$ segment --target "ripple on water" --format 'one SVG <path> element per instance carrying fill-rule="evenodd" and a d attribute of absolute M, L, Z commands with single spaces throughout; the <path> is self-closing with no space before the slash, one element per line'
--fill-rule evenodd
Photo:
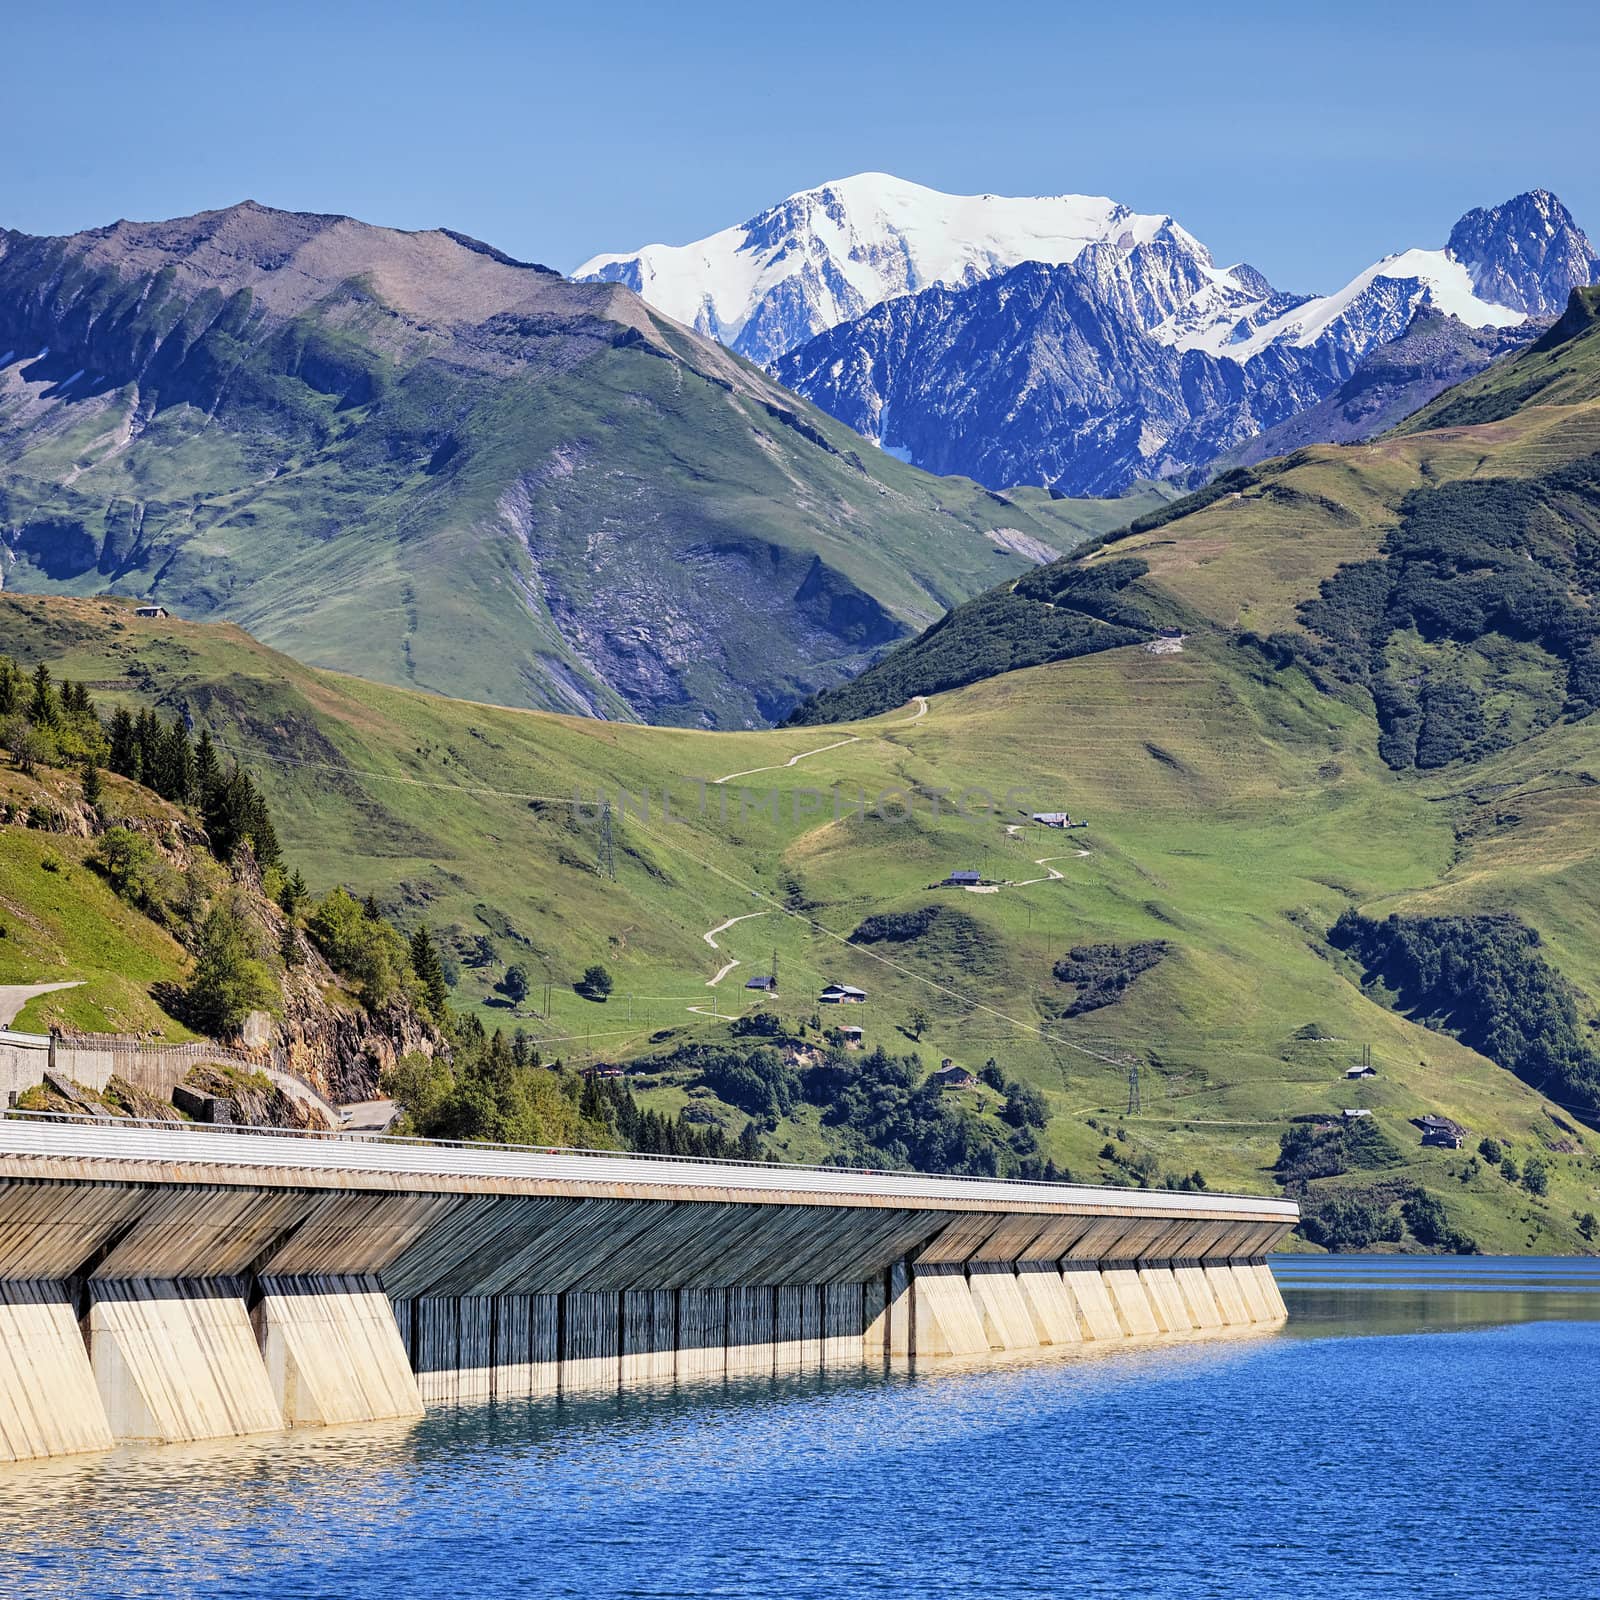
<path fill-rule="evenodd" d="M 559 1405 L 541 1402 L 440 1411 L 417 1424 L 299 1433 L 0 1469 L 0 1593 L 32 1596 L 428 1597 L 518 1595 L 608 1597 L 1084 1596 L 1262 1597 L 1591 1596 L 1600 1590 L 1587 1532 L 1600 1502 L 1600 1453 L 1573 1444 L 1600 1353 L 1600 1279 L 1592 1263 L 1302 1261 L 1282 1271 L 1295 1336 L 1151 1347 L 1106 1356 L 901 1377 L 812 1379 Z"/>

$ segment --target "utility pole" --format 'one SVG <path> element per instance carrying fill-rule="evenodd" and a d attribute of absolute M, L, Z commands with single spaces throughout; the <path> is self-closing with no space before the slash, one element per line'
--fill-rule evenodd
<path fill-rule="evenodd" d="M 603 803 L 600 826 L 600 869 L 611 881 L 616 879 L 612 811 L 608 796 Z"/>
<path fill-rule="evenodd" d="M 1128 1077 L 1128 1094 L 1127 1115 L 1139 1114 L 1142 1110 L 1139 1068 L 1136 1062 L 1130 1067 Z"/>

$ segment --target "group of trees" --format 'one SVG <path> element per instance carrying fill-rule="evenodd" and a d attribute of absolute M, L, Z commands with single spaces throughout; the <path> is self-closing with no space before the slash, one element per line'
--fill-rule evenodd
<path fill-rule="evenodd" d="M 384 1077 L 383 1087 L 401 1109 L 404 1129 L 428 1137 L 535 1145 L 606 1148 L 615 1146 L 605 1125 L 585 1118 L 580 1108 L 581 1082 L 573 1075 L 546 1069 L 522 1034 L 509 1041 L 501 1031 L 487 1032 L 474 1015 L 452 1016 L 447 1032 L 449 1054 L 408 1054 Z"/>
<path fill-rule="evenodd" d="M 1305 1185 L 1315 1179 L 1338 1176 L 1357 1169 L 1378 1169 L 1394 1165 L 1400 1160 L 1400 1152 L 1371 1118 L 1353 1118 L 1330 1124 L 1303 1121 L 1294 1123 L 1280 1135 L 1280 1147 L 1276 1170 L 1283 1185 L 1291 1192 L 1303 1192 Z"/>
<path fill-rule="evenodd" d="M 521 1029 L 509 1038 L 501 1031 L 487 1032 L 476 1017 L 469 1015 L 450 1019 L 450 1056 L 409 1054 L 384 1078 L 384 1088 L 402 1109 L 404 1129 L 425 1137 L 720 1158 L 764 1159 L 768 1155 L 752 1122 L 735 1139 L 718 1122 L 696 1123 L 683 1113 L 675 1117 L 640 1107 L 624 1080 L 568 1071 L 559 1060 L 547 1066 Z"/>
<path fill-rule="evenodd" d="M 1510 915 L 1369 919 L 1347 910 L 1329 932 L 1330 942 L 1358 959 L 1369 982 L 1381 982 L 1409 1014 L 1429 1027 L 1447 1032 L 1590 1120 L 1600 1119 L 1600 1055 L 1584 1040 L 1571 991 L 1562 976 L 1543 959 L 1539 933 Z"/>
<path fill-rule="evenodd" d="M 836 1130 L 843 1148 L 837 1160 L 844 1165 L 902 1167 L 931 1172 L 1054 1180 L 1061 1176 L 1053 1161 L 1042 1158 L 1036 1132 L 1047 1116 L 1042 1099 L 1020 1085 L 1006 1083 L 1007 1103 L 1001 1114 L 1010 1128 L 998 1127 L 924 1077 L 921 1059 L 914 1054 L 895 1056 L 881 1047 L 864 1054 L 833 1050 L 799 1075 L 804 1099 L 821 1107 L 823 1123 Z"/>
<path fill-rule="evenodd" d="M 23 772 L 32 776 L 42 766 L 81 767 L 85 802 L 98 810 L 104 801 L 101 767 L 139 784 L 172 803 L 194 809 L 202 820 L 212 852 L 223 862 L 231 862 L 242 843 L 248 841 L 257 864 L 264 869 L 281 861 L 281 851 L 267 803 L 248 775 L 236 762 L 224 766 L 207 731 L 194 740 L 181 714 L 164 723 L 149 707 L 135 714 L 120 706 L 104 722 L 86 686 L 69 680 L 56 684 L 44 662 L 25 674 L 11 658 L 0 656 L 0 736 Z"/>
<path fill-rule="evenodd" d="M 1370 689 L 1380 725 L 1379 753 L 1393 768 L 1430 768 L 1486 754 L 1505 738 L 1489 721 L 1480 687 L 1456 671 L 1423 671 L 1390 658 L 1396 635 L 1414 630 L 1423 639 L 1472 646 L 1493 635 L 1543 650 L 1565 695 L 1533 711 L 1543 720 L 1560 713 L 1582 717 L 1600 706 L 1600 630 L 1595 603 L 1600 597 L 1600 539 L 1593 531 L 1600 508 L 1600 467 L 1592 456 L 1539 478 L 1464 479 L 1414 491 L 1402 502 L 1400 523 L 1385 539 L 1381 558 L 1344 565 L 1298 611 L 1307 634 L 1279 634 L 1255 643 L 1280 666 L 1298 660 L 1325 689 L 1340 679 Z M 1538 675 L 1528 674 L 1504 686 L 1526 698 Z"/>
<path fill-rule="evenodd" d="M 1154 630 L 1129 587 L 1149 570 L 1142 558 L 1122 557 L 1087 567 L 1067 558 L 1029 572 L 1013 586 L 993 589 L 955 608 L 916 639 L 892 651 L 851 682 L 807 697 L 790 713 L 786 725 L 847 721 L 888 711 L 918 694 L 932 694 L 964 686 L 1010 671 L 1138 643 Z"/>
<path fill-rule="evenodd" d="M 267 804 L 249 776 L 236 762 L 224 768 L 207 729 L 192 739 L 186 720 L 178 714 L 167 724 L 146 707 L 136 715 L 119 706 L 110 718 L 106 764 L 109 770 L 141 784 L 172 803 L 196 809 L 203 823 L 212 852 L 223 862 L 231 862 L 242 843 L 248 842 L 258 866 L 264 868 L 280 863 L 281 850 Z"/>
<path fill-rule="evenodd" d="M 1367 1249 L 1376 1244 L 1401 1242 L 1408 1231 L 1422 1246 L 1458 1254 L 1478 1254 L 1478 1243 L 1452 1223 L 1443 1202 L 1416 1185 L 1397 1186 L 1330 1189 L 1302 1203 L 1301 1232 L 1314 1243 L 1335 1252 Z"/>
<path fill-rule="evenodd" d="M 1135 941 L 1124 946 L 1102 943 L 1076 946 L 1054 964 L 1053 973 L 1057 981 L 1074 988 L 1074 996 L 1062 1012 L 1063 1017 L 1071 1018 L 1115 1004 L 1138 977 L 1157 966 L 1171 949 L 1166 940 Z"/>
<path fill-rule="evenodd" d="M 103 759 L 107 741 L 91 697 L 81 684 L 66 682 L 56 686 L 46 665 L 41 662 L 29 675 L 10 658 L 0 655 L 0 736 L 22 771 L 31 777 L 41 766 L 95 764 Z"/>
<path fill-rule="evenodd" d="M 636 1063 L 637 1069 L 690 1075 L 691 1082 L 770 1130 L 805 1103 L 821 1108 L 823 1124 L 837 1131 L 841 1164 L 1008 1177 L 1061 1178 L 1065 1175 L 1041 1155 L 1037 1135 L 1048 1123 L 1049 1110 L 1041 1093 L 1006 1076 L 992 1058 L 982 1070 L 982 1080 L 1004 1097 L 995 1123 L 927 1077 L 919 1055 L 896 1056 L 880 1047 L 865 1054 L 833 1045 L 805 1067 L 796 1066 L 782 1020 L 774 1011 L 758 1010 L 735 1020 L 730 1044 L 691 1043 L 663 1056 Z"/>

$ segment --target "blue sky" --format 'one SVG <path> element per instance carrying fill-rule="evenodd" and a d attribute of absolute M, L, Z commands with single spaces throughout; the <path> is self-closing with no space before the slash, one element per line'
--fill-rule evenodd
<path fill-rule="evenodd" d="M 447 225 L 565 270 L 595 251 L 688 240 L 737 221 L 795 189 L 861 170 L 883 170 L 954 192 L 1106 192 L 1141 211 L 1170 211 L 1226 261 L 1248 259 L 1286 289 L 1329 289 L 1376 256 L 1414 244 L 1441 244 L 1460 212 L 1537 185 L 1553 188 L 1600 238 L 1599 8 L 1574 1 L 1203 6 L 1184 0 L 1140 4 L 839 4 L 607 3 L 556 7 L 483 1 L 238 5 L 0 2 L 8 107 L 8 156 L 0 172 L 0 225 L 53 234 L 129 217 L 174 216 L 243 199 L 409 227 Z"/>

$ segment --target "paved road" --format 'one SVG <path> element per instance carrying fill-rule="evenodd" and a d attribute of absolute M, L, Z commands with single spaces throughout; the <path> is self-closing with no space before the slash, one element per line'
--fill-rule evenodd
<path fill-rule="evenodd" d="M 398 1109 L 394 1101 L 387 1099 L 381 1099 L 353 1104 L 341 1108 L 340 1119 L 336 1126 L 346 1133 L 384 1133 L 396 1119 Z"/>
<path fill-rule="evenodd" d="M 9 1026 L 23 1006 L 30 1000 L 39 995 L 81 985 L 82 980 L 70 980 L 33 985 L 0 985 L 0 1026 Z"/>

